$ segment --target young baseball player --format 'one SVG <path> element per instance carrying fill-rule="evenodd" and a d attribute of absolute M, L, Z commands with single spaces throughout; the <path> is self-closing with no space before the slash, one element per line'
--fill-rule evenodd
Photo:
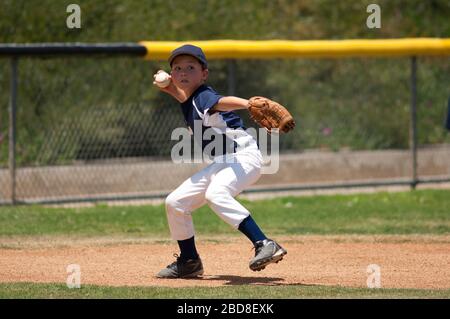
<path fill-rule="evenodd" d="M 208 77 L 208 65 L 206 57 L 201 48 L 191 45 L 183 45 L 172 52 L 168 60 L 171 68 L 170 85 L 159 88 L 179 101 L 186 125 L 192 130 L 201 129 L 200 135 L 194 131 L 194 136 L 200 136 L 203 151 L 212 140 L 203 138 L 203 132 L 211 127 L 222 139 L 223 145 L 222 152 L 213 153 L 213 163 L 186 180 L 168 196 L 165 203 L 168 222 L 172 238 L 178 242 L 180 255 L 175 255 L 176 260 L 158 273 L 157 278 L 178 278 L 195 277 L 203 274 L 203 266 L 195 245 L 193 220 L 191 213 L 207 203 L 215 213 L 227 223 L 247 236 L 255 248 L 255 257 L 250 261 L 249 268 L 254 271 L 260 271 L 270 264 L 281 260 L 287 251 L 274 241 L 267 238 L 251 216 L 249 211 L 234 198 L 246 188 L 258 180 L 261 173 L 262 157 L 256 141 L 246 130 L 240 117 L 233 111 L 247 108 L 248 100 L 232 96 L 222 96 L 205 84 Z M 202 125 L 195 125 L 195 121 L 199 121 Z"/>

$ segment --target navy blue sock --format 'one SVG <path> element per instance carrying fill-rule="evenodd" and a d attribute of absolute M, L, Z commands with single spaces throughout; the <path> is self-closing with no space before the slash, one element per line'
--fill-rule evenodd
<path fill-rule="evenodd" d="M 254 243 L 261 240 L 267 239 L 267 238 L 264 234 L 250 215 L 244 219 L 240 224 L 238 228 L 239 230 L 240 231 L 244 234 Z"/>
<path fill-rule="evenodd" d="M 195 243 L 194 236 L 190 238 L 185 240 L 179 240 L 178 243 L 180 250 L 180 257 L 185 260 L 190 259 L 197 259 L 199 256 L 196 249 Z"/>

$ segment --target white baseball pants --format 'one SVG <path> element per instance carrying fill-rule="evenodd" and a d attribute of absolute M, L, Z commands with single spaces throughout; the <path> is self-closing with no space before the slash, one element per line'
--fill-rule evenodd
<path fill-rule="evenodd" d="M 216 157 L 212 163 L 185 181 L 166 198 L 166 210 L 170 232 L 173 240 L 184 240 L 194 236 L 194 227 L 191 212 L 207 203 L 215 213 L 228 224 L 237 229 L 242 220 L 249 216 L 250 212 L 237 201 L 234 197 L 241 193 L 244 189 L 257 181 L 261 174 L 262 156 L 255 144 L 253 147 L 248 147 L 236 153 L 221 156 L 223 164 Z"/>

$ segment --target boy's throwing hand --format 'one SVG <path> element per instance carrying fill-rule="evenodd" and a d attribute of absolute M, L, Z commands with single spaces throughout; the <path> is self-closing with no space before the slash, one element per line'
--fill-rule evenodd
<path fill-rule="evenodd" d="M 161 88 L 165 88 L 166 87 L 170 84 L 171 80 L 171 79 L 170 75 L 166 72 L 162 70 L 159 70 L 154 76 L 154 81 L 153 83 L 157 86 Z"/>

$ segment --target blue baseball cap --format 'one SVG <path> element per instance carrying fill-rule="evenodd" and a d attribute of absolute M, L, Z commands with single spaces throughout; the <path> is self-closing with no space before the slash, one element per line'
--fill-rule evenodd
<path fill-rule="evenodd" d="M 168 60 L 171 67 L 172 66 L 173 61 L 177 56 L 184 55 L 188 55 L 192 56 L 197 59 L 200 63 L 204 65 L 205 68 L 207 68 L 207 60 L 205 55 L 201 48 L 193 45 L 187 44 L 186 44 L 172 51 L 172 52 Z"/>

